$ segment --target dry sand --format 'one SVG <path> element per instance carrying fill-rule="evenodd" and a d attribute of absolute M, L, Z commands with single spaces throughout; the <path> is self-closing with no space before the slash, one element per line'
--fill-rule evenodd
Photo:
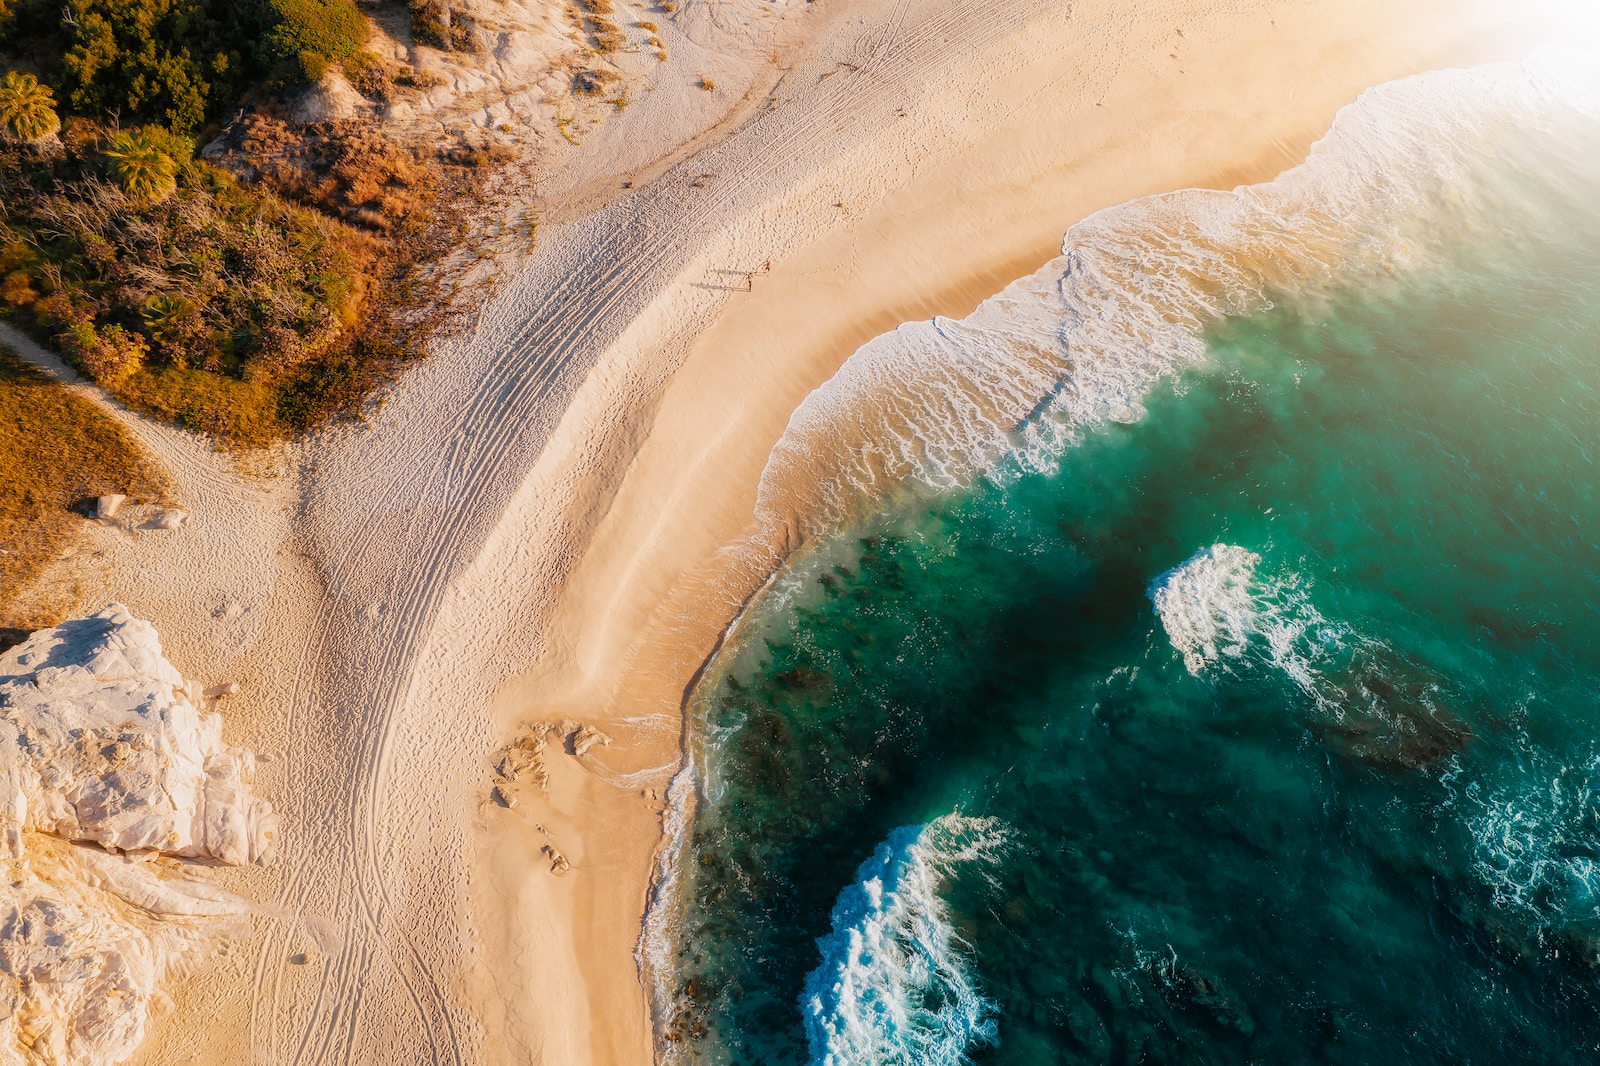
<path fill-rule="evenodd" d="M 1309 0 L 1221 3 L 1192 0 L 1028 0 L 866 0 L 685 6 L 669 60 L 622 111 L 547 177 L 539 251 L 497 293 L 476 329 L 406 376 L 367 426 L 333 432 L 276 457 L 277 475 L 233 469 L 181 436 L 147 426 L 196 521 L 173 535 L 98 531 L 96 588 L 157 623 L 180 670 L 209 682 L 235 676 L 247 685 L 228 715 L 243 744 L 281 754 L 259 783 L 284 816 L 283 861 L 238 883 L 260 903 L 251 940 L 228 945 L 151 1026 L 146 1063 L 648 1063 L 652 1057 L 646 997 L 635 960 L 667 780 L 679 763 L 684 690 L 725 626 L 786 546 L 782 525 L 750 534 L 761 466 L 794 407 L 865 340 L 906 320 L 961 313 L 1056 254 L 1065 227 L 1092 211 L 1151 191 L 1262 180 L 1298 161 L 1338 109 L 1369 85 L 1433 67 L 1519 57 L 1549 35 L 1526 14 L 1481 15 L 1460 0 Z M 519 780 L 514 810 L 490 802 L 492 754 L 528 720 L 596 723 L 616 741 L 581 757 L 551 753 L 549 796 Z M 540 849 L 548 842 L 572 864 L 560 877 Z M 714 64 L 718 91 L 695 83 Z M 746 293 L 743 276 L 772 262 Z"/>

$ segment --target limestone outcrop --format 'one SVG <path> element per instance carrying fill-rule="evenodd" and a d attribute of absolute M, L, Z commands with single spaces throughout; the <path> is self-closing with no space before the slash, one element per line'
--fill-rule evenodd
<path fill-rule="evenodd" d="M 203 699 L 165 658 L 155 629 L 117 606 L 38 632 L 0 656 L 0 961 L 0 1065 L 46 1063 L 62 1066 L 114 1064 L 131 1058 L 143 1036 L 148 1006 L 171 963 L 249 912 L 246 902 L 211 883 L 205 864 L 245 865 L 269 860 L 279 826 L 276 814 L 249 788 L 254 756 L 223 745 L 221 717 L 202 711 Z"/>
<path fill-rule="evenodd" d="M 244 780 L 254 767 L 253 755 L 223 746 L 220 716 L 196 710 L 196 693 L 165 658 L 154 627 L 117 606 L 37 633 L 0 657 L 0 853 L 15 859 L 22 854 L 22 831 L 31 830 L 121 851 L 151 850 L 180 857 L 213 859 L 236 866 L 259 862 L 270 854 L 278 823 L 268 804 L 251 794 Z"/>

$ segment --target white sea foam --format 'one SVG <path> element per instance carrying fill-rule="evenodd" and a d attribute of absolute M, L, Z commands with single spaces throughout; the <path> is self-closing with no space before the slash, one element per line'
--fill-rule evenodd
<path fill-rule="evenodd" d="M 1316 611 L 1298 577 L 1270 578 L 1257 575 L 1261 556 L 1235 545 L 1218 544 L 1198 552 L 1179 566 L 1159 576 L 1150 586 L 1150 595 L 1170 643 L 1181 654 L 1189 672 L 1197 677 L 1216 670 L 1231 672 L 1231 664 L 1252 656 L 1284 673 L 1305 692 L 1322 703 L 1327 697 L 1316 664 L 1347 642 L 1347 634 Z"/>
<path fill-rule="evenodd" d="M 658 855 L 640 937 L 635 949 L 635 958 L 647 987 L 651 990 L 651 1005 L 656 1031 L 661 1031 L 669 1005 L 675 943 L 673 923 L 682 902 L 679 897 L 683 854 L 688 840 L 694 810 L 696 777 L 693 761 L 686 759 L 667 787 L 667 807 L 662 816 L 663 844 Z M 676 1055 L 663 1055 L 667 1061 L 676 1061 Z"/>
<path fill-rule="evenodd" d="M 1569 921 L 1600 917 L 1600 753 L 1552 766 L 1553 757 L 1524 743 L 1522 759 L 1508 767 L 1505 780 L 1465 772 L 1458 764 L 1440 777 L 1451 796 L 1451 808 L 1472 839 L 1471 871 L 1494 903 L 1540 926 L 1559 926 Z M 1387 652 L 1379 643 L 1329 622 L 1310 603 L 1299 583 L 1260 574 L 1260 556 L 1239 546 L 1218 544 L 1199 552 L 1152 583 L 1150 594 L 1168 639 L 1194 676 L 1229 674 L 1254 664 L 1279 668 L 1329 716 L 1344 717 L 1351 694 L 1328 676 L 1329 663 L 1352 649 L 1375 655 Z"/>
<path fill-rule="evenodd" d="M 1004 849 L 1005 833 L 996 821 L 951 814 L 924 825 L 897 829 L 858 870 L 856 881 L 842 892 L 831 915 L 832 933 L 818 941 L 823 963 L 808 976 L 801 1002 L 812 1062 L 821 1066 L 954 1066 L 967 1061 L 968 1053 L 995 1040 L 995 1007 L 980 993 L 963 946 L 949 922 L 939 891 L 959 863 L 992 863 Z"/>
<path fill-rule="evenodd" d="M 1493 904 L 1547 927 L 1600 916 L 1600 753 L 1552 767 L 1552 757 L 1524 743 L 1522 759 L 1506 768 L 1506 778 L 1498 781 L 1481 769 L 1470 775 L 1456 764 L 1439 778 L 1451 796 L 1451 808 L 1472 840 L 1471 870 Z M 1279 581 L 1259 574 L 1260 557 L 1238 546 L 1219 544 L 1199 552 L 1152 583 L 1150 594 L 1169 640 L 1194 676 L 1234 672 L 1237 665 L 1260 664 L 1278 667 L 1329 716 L 1343 717 L 1351 693 L 1326 676 L 1329 663 L 1341 650 L 1383 651 L 1378 643 L 1324 620 L 1294 581 Z"/>
<path fill-rule="evenodd" d="M 1198 553 L 1178 567 L 1160 576 L 1152 587 L 1151 597 L 1171 644 L 1181 654 L 1190 673 L 1200 677 L 1207 665 L 1224 656 L 1237 657 L 1243 655 L 1252 636 L 1257 632 L 1258 614 L 1251 586 L 1260 556 L 1237 546 L 1219 544 Z"/>
<path fill-rule="evenodd" d="M 1521 767 L 1510 783 L 1500 785 L 1474 780 L 1458 791 L 1456 800 L 1474 842 L 1473 873 L 1490 892 L 1494 904 L 1521 913 L 1541 926 L 1600 916 L 1600 803 L 1600 754 L 1550 771 L 1548 755 L 1532 755 L 1532 765 Z"/>
<path fill-rule="evenodd" d="M 1587 54 L 1548 51 L 1527 62 L 1429 74 L 1377 87 L 1343 110 L 1304 163 L 1273 181 L 1228 192 L 1188 190 L 1140 199 L 1096 214 L 1067 231 L 1061 257 L 987 301 L 966 319 L 909 323 L 866 344 L 796 409 L 763 474 L 757 514 L 803 538 L 824 533 L 861 506 L 904 484 L 937 490 L 1012 471 L 1048 469 L 1073 436 L 1098 422 L 1139 418 L 1141 398 L 1157 380 L 1204 357 L 1203 331 L 1222 318 L 1262 310 L 1280 292 L 1309 297 L 1334 285 L 1358 284 L 1440 256 L 1444 241 L 1489 224 L 1513 224 L 1497 181 L 1517 157 L 1507 137 L 1560 136 L 1557 119 L 1600 117 L 1600 61 Z"/>

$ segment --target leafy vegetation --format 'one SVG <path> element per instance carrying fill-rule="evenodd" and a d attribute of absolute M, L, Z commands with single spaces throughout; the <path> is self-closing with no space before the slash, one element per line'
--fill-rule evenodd
<path fill-rule="evenodd" d="M 0 558 L 0 626 L 34 628 L 59 619 L 20 608 L 15 599 L 64 548 L 80 518 L 71 509 L 99 495 L 118 493 L 149 502 L 161 501 L 165 489 L 159 472 L 122 427 L 86 400 L 46 378 L 4 349 L 0 349 L 0 543 L 6 547 Z"/>
<path fill-rule="evenodd" d="M 164 200 L 176 190 L 178 161 L 164 150 L 159 137 L 148 130 L 118 132 L 101 151 L 111 163 L 111 169 L 125 194 L 136 201 L 152 203 Z"/>
<path fill-rule="evenodd" d="M 267 38 L 271 51 L 279 62 L 279 69 L 299 76 L 300 80 L 316 81 L 332 62 L 349 57 L 360 48 L 367 34 L 366 20 L 349 0 L 270 0 L 276 20 Z"/>
<path fill-rule="evenodd" d="M 254 86 L 314 81 L 332 63 L 358 51 L 367 33 L 366 20 L 350 0 L 65 0 L 0 0 L 0 56 L 13 71 L 33 70 L 42 87 L 54 88 L 62 113 L 104 122 L 160 126 L 179 134 L 193 134 L 228 115 Z"/>
<path fill-rule="evenodd" d="M 188 142 L 151 127 L 109 135 L 77 119 L 65 129 L 63 153 L 48 160 L 15 145 L 0 153 L 0 202 L 10 206 L 0 224 L 0 307 L 56 346 L 96 380 L 139 410 L 239 443 L 257 443 L 297 431 L 360 402 L 346 389 L 305 390 L 305 373 L 351 348 L 364 301 L 374 283 L 381 249 L 372 236 L 259 188 L 243 187 L 223 171 L 191 157 Z M 285 390 L 294 390 L 296 400 L 284 407 Z"/>
<path fill-rule="evenodd" d="M 0 47 L 14 67 L 30 67 L 55 88 L 67 114 L 159 124 L 180 132 L 191 132 L 235 102 L 258 73 L 263 57 L 254 54 L 248 42 L 260 39 L 266 14 L 256 0 L 66 0 L 0 0 Z"/>
<path fill-rule="evenodd" d="M 392 375 L 408 352 L 384 307 L 429 222 L 424 200 L 432 173 L 371 129 L 298 126 L 274 118 L 276 89 L 315 79 L 337 61 L 374 96 L 415 77 L 361 51 L 369 26 L 351 0 L 64 0 L 0 1 L 0 150 L 0 311 L 58 349 L 87 374 L 136 409 L 232 443 L 255 444 L 304 431 L 333 416 L 356 413 L 374 386 Z M 225 121 L 229 172 L 195 157 L 195 136 L 212 139 Z"/>
<path fill-rule="evenodd" d="M 53 92 L 32 75 L 13 71 L 0 78 L 0 122 L 10 134 L 23 141 L 36 141 L 59 130 L 60 122 L 53 105 Z"/>

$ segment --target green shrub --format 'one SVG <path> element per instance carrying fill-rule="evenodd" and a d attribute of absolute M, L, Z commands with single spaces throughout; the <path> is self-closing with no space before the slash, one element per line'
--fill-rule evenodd
<path fill-rule="evenodd" d="M 267 0 L 0 0 L 0 55 L 25 57 L 43 81 L 57 89 L 61 117 L 76 115 L 102 120 L 112 115 L 130 124 L 160 123 L 185 134 L 225 115 L 251 85 L 259 83 L 274 59 L 259 44 L 278 19 Z"/>
<path fill-rule="evenodd" d="M 193 314 L 193 309 L 189 302 L 181 297 L 168 293 L 159 293 L 148 298 L 144 304 L 142 315 L 146 328 L 153 337 L 166 338 L 179 335 Z"/>
<path fill-rule="evenodd" d="M 90 322 L 77 322 L 61 336 L 75 361 L 97 382 L 109 388 L 121 384 L 142 367 L 148 350 L 148 344 L 140 334 L 130 332 L 115 323 L 98 329 Z"/>
<path fill-rule="evenodd" d="M 299 81 L 309 84 L 319 81 L 333 61 L 327 55 L 311 50 L 303 50 L 298 55 L 296 63 Z"/>
<path fill-rule="evenodd" d="M 190 20 L 200 13 L 197 0 L 70 0 L 67 6 L 71 21 L 62 20 L 67 44 L 62 57 L 68 101 L 75 112 L 96 116 L 115 112 L 129 118 L 162 123 L 176 130 L 192 130 L 204 122 L 212 89 L 211 78 L 227 69 L 229 58 L 225 50 L 197 53 L 192 47 L 202 42 Z M 220 55 L 223 71 L 215 69 Z"/>
<path fill-rule="evenodd" d="M 162 201 L 176 191 L 176 180 L 179 164 L 165 148 L 170 145 L 171 137 L 163 137 L 156 131 L 146 129 L 119 133 L 113 137 L 101 153 L 111 161 L 113 173 L 124 192 L 135 199 L 151 203 Z"/>
<path fill-rule="evenodd" d="M 350 0 L 272 0 L 272 7 L 279 21 L 268 34 L 268 45 L 299 80 L 312 81 L 320 77 L 332 61 L 344 59 L 357 51 L 366 39 L 368 29 L 366 19 Z"/>
<path fill-rule="evenodd" d="M 359 417 L 362 406 L 375 389 L 393 379 L 397 370 L 410 356 L 405 350 L 381 338 L 362 336 L 344 348 L 332 352 L 305 365 L 281 387 L 277 405 L 279 421 L 299 433 L 335 418 Z"/>
<path fill-rule="evenodd" d="M 34 75 L 10 71 L 0 81 L 0 120 L 11 134 L 24 141 L 33 141 L 57 132 L 61 124 L 53 106 L 53 94 L 49 88 L 40 84 Z"/>

